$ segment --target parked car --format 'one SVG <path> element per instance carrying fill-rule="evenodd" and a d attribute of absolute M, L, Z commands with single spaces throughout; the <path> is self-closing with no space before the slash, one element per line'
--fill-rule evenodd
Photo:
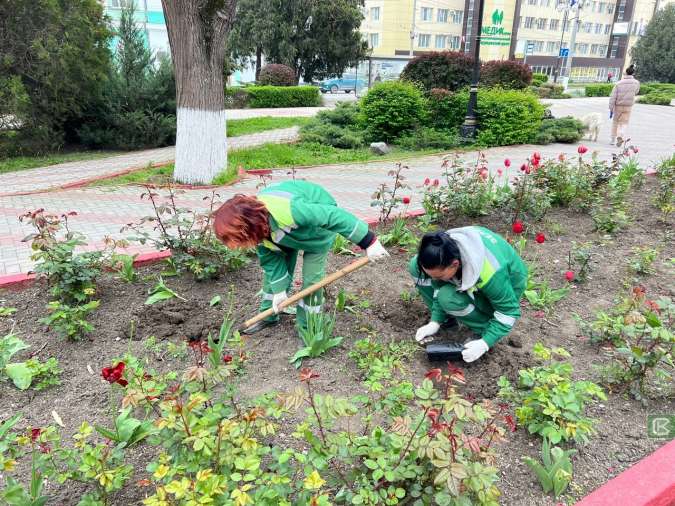
<path fill-rule="evenodd" d="M 356 89 L 358 90 L 366 86 L 366 80 L 358 79 L 354 76 L 344 76 L 341 78 L 328 79 L 320 83 L 320 90 L 323 94 L 329 92 L 334 93 L 338 93 L 339 91 L 343 91 L 349 93 Z"/>

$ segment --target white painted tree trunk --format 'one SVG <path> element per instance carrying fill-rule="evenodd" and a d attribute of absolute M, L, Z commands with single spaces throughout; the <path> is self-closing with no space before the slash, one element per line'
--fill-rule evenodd
<path fill-rule="evenodd" d="M 177 107 L 177 118 L 176 155 L 174 173 L 174 179 L 178 182 L 186 184 L 210 184 L 219 173 L 227 169 L 226 113 L 224 109 L 220 110 L 207 110 L 184 107 Z"/>

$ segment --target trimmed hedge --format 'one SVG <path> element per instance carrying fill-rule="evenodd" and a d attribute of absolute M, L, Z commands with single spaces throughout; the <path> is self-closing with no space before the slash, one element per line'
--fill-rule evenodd
<path fill-rule="evenodd" d="M 499 86 L 508 89 L 525 89 L 532 81 L 532 73 L 529 66 L 515 61 L 503 60 L 494 60 L 483 63 L 480 72 L 480 80 L 483 85 L 487 87 Z"/>
<path fill-rule="evenodd" d="M 645 95 L 644 95 L 638 99 L 638 102 L 644 104 L 656 105 L 669 106 L 674 96 L 664 92 L 651 92 Z"/>
<path fill-rule="evenodd" d="M 427 110 L 427 104 L 421 90 L 414 84 L 404 81 L 387 81 L 373 86 L 361 100 L 360 104 L 361 112 L 361 124 L 365 130 L 366 140 L 390 142 L 405 132 L 409 131 L 417 126 L 426 118 Z"/>
<path fill-rule="evenodd" d="M 534 94 L 526 91 L 495 89 L 479 89 L 478 96 L 478 112 L 480 127 L 477 139 L 477 144 L 485 146 L 497 146 L 529 143 L 534 140 L 541 126 L 545 108 Z M 448 123 L 457 129 L 462 123 L 466 113 L 469 95 L 469 91 L 463 91 L 454 95 L 449 99 L 453 104 L 448 109 Z"/>
<path fill-rule="evenodd" d="M 300 133 L 302 142 L 322 144 L 344 149 L 358 148 L 364 145 L 363 132 L 358 128 L 359 110 L 358 103 L 346 102 L 338 102 L 335 108 L 322 111 L 306 125 L 301 128 Z"/>
<path fill-rule="evenodd" d="M 451 91 L 456 91 L 470 85 L 474 60 L 464 52 L 444 51 L 442 52 L 430 52 L 416 57 L 409 61 L 399 77 L 403 80 L 419 83 L 428 92 L 435 88 L 442 88 Z"/>
<path fill-rule="evenodd" d="M 610 83 L 602 84 L 589 84 L 585 86 L 585 97 L 610 97 L 614 84 Z"/>
<path fill-rule="evenodd" d="M 286 86 L 282 87 L 272 86 L 252 86 L 244 89 L 248 97 L 248 106 L 252 108 L 272 108 L 295 107 L 312 107 L 321 105 L 321 100 L 319 88 L 311 86 Z"/>
<path fill-rule="evenodd" d="M 439 129 L 451 129 L 455 126 L 453 117 L 454 113 L 453 109 L 456 105 L 452 98 L 454 94 L 446 89 L 435 88 L 430 91 L 429 98 L 430 123 L 433 127 Z"/>
<path fill-rule="evenodd" d="M 649 94 L 653 92 L 661 93 L 665 93 L 675 98 L 675 84 L 665 83 L 641 83 L 640 89 L 638 95 L 645 95 Z"/>

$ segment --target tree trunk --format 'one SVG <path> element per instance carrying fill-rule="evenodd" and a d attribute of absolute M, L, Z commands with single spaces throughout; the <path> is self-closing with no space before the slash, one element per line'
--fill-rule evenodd
<path fill-rule="evenodd" d="M 217 174 L 227 169 L 226 117 L 225 110 L 223 69 L 226 41 L 233 17 L 235 0 L 223 0 L 222 9 L 208 12 L 200 12 L 200 3 L 193 0 L 162 0 L 176 78 L 177 112 L 176 156 L 174 174 L 174 179 L 180 183 L 195 184 L 210 184 Z"/>
<path fill-rule="evenodd" d="M 256 48 L 256 53 L 255 74 L 255 80 L 258 81 L 262 63 L 262 48 L 259 44 Z"/>

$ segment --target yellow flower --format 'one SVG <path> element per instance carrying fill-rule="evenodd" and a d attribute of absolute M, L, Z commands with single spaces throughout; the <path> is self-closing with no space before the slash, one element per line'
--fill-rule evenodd
<path fill-rule="evenodd" d="M 162 465 L 158 466 L 158 467 L 154 473 L 153 476 L 155 479 L 160 480 L 165 477 L 170 469 L 168 466 L 162 464 Z"/>
<path fill-rule="evenodd" d="M 208 469 L 204 469 L 199 471 L 196 476 L 196 479 L 198 482 L 205 481 L 213 474 L 211 469 L 209 467 Z"/>
<path fill-rule="evenodd" d="M 3 469 L 4 471 L 9 472 L 13 471 L 15 466 L 16 462 L 15 460 L 6 460 L 3 464 Z"/>
<path fill-rule="evenodd" d="M 83 290 L 84 294 L 89 295 L 93 295 L 95 293 L 95 289 L 93 288 L 86 288 Z"/>
<path fill-rule="evenodd" d="M 309 490 L 316 490 L 322 487 L 326 483 L 315 469 L 310 475 L 305 478 L 304 483 L 305 488 Z"/>

